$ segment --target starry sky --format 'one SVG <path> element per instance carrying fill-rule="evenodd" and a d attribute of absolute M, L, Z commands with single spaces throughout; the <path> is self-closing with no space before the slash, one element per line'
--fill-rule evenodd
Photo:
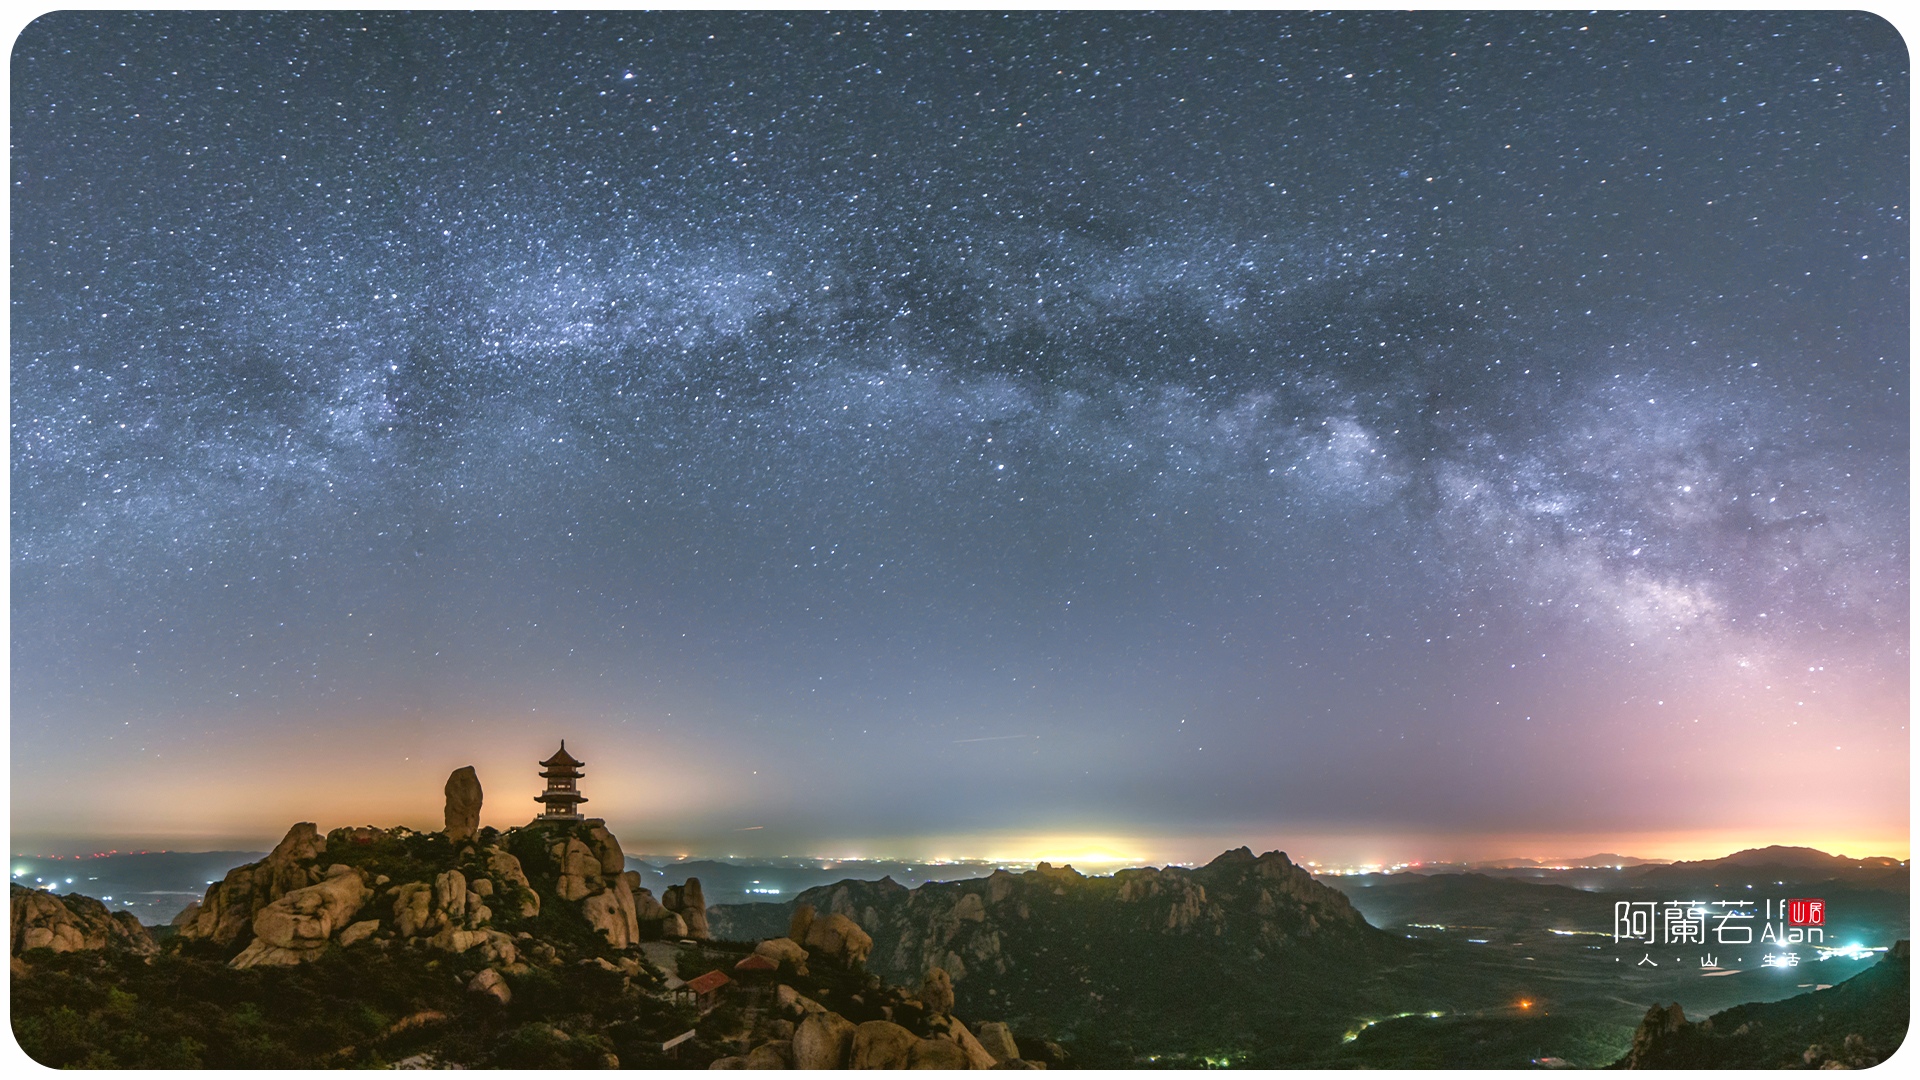
<path fill-rule="evenodd" d="M 1908 848 L 1908 68 L 1899 34 L 1867 14 L 184 14 L 48 14 L 20 36 L 11 61 L 11 812 L 15 850 L 272 841 L 292 820 L 437 826 L 445 773 L 475 763 L 499 827 L 532 815 L 536 762 L 562 738 L 588 764 L 583 788 L 632 851 L 1191 860 L 1240 843 L 1319 855 L 1710 854 L 1773 841 L 1904 857 Z"/>

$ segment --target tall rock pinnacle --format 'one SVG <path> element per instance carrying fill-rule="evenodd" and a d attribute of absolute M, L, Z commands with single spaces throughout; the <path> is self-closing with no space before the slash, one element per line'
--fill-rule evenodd
<path fill-rule="evenodd" d="M 445 788 L 445 830 L 452 842 L 459 844 L 473 838 L 477 832 L 483 794 L 474 766 L 464 766 L 454 771 L 448 778 Z"/>

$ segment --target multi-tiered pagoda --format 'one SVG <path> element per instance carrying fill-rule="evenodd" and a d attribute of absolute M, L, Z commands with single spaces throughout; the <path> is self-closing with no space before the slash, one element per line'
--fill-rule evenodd
<path fill-rule="evenodd" d="M 575 759 L 567 753 L 563 740 L 557 754 L 539 763 L 544 767 L 540 775 L 548 782 L 544 793 L 534 798 L 545 806 L 543 812 L 536 817 L 537 821 L 583 821 L 577 805 L 588 800 L 578 792 L 578 782 L 584 762 Z"/>

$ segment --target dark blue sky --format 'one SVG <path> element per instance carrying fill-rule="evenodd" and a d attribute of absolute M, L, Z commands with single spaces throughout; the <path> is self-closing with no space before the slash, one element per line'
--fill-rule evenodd
<path fill-rule="evenodd" d="M 563 736 L 590 764 L 587 791 L 632 847 L 976 855 L 1050 849 L 1199 858 L 1216 838 L 1330 851 L 1352 837 L 1499 854 L 1525 836 L 1637 838 L 1648 854 L 1742 838 L 1905 852 L 1908 780 L 1908 65 L 1898 34 L 1865 14 L 285 15 L 49 14 L 22 33 L 12 59 L 12 751 L 15 848 L 99 840 L 196 846 L 277 834 L 289 820 L 437 822 L 439 782 L 453 766 L 479 764 L 497 825 L 531 816 L 535 761 Z"/>

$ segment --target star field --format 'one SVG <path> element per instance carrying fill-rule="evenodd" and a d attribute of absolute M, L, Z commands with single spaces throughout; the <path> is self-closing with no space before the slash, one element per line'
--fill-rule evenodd
<path fill-rule="evenodd" d="M 230 835 L 317 815 L 363 819 L 470 760 L 510 803 L 558 736 L 590 749 L 603 813 L 628 832 L 710 846 L 753 824 L 772 851 L 883 838 L 1071 832 L 1134 836 L 1761 830 L 1769 837 L 1905 839 L 1908 684 L 1907 69 L 1899 35 L 1875 17 L 1848 13 L 1251 15 L 71 14 L 44 15 L 15 48 L 13 100 L 13 808 L 16 835 Z M 182 798 L 210 778 L 237 775 L 232 795 Z M 89 810 L 41 813 L 55 792 L 87 795 Z M 132 800 L 176 807 L 136 823 Z"/>

